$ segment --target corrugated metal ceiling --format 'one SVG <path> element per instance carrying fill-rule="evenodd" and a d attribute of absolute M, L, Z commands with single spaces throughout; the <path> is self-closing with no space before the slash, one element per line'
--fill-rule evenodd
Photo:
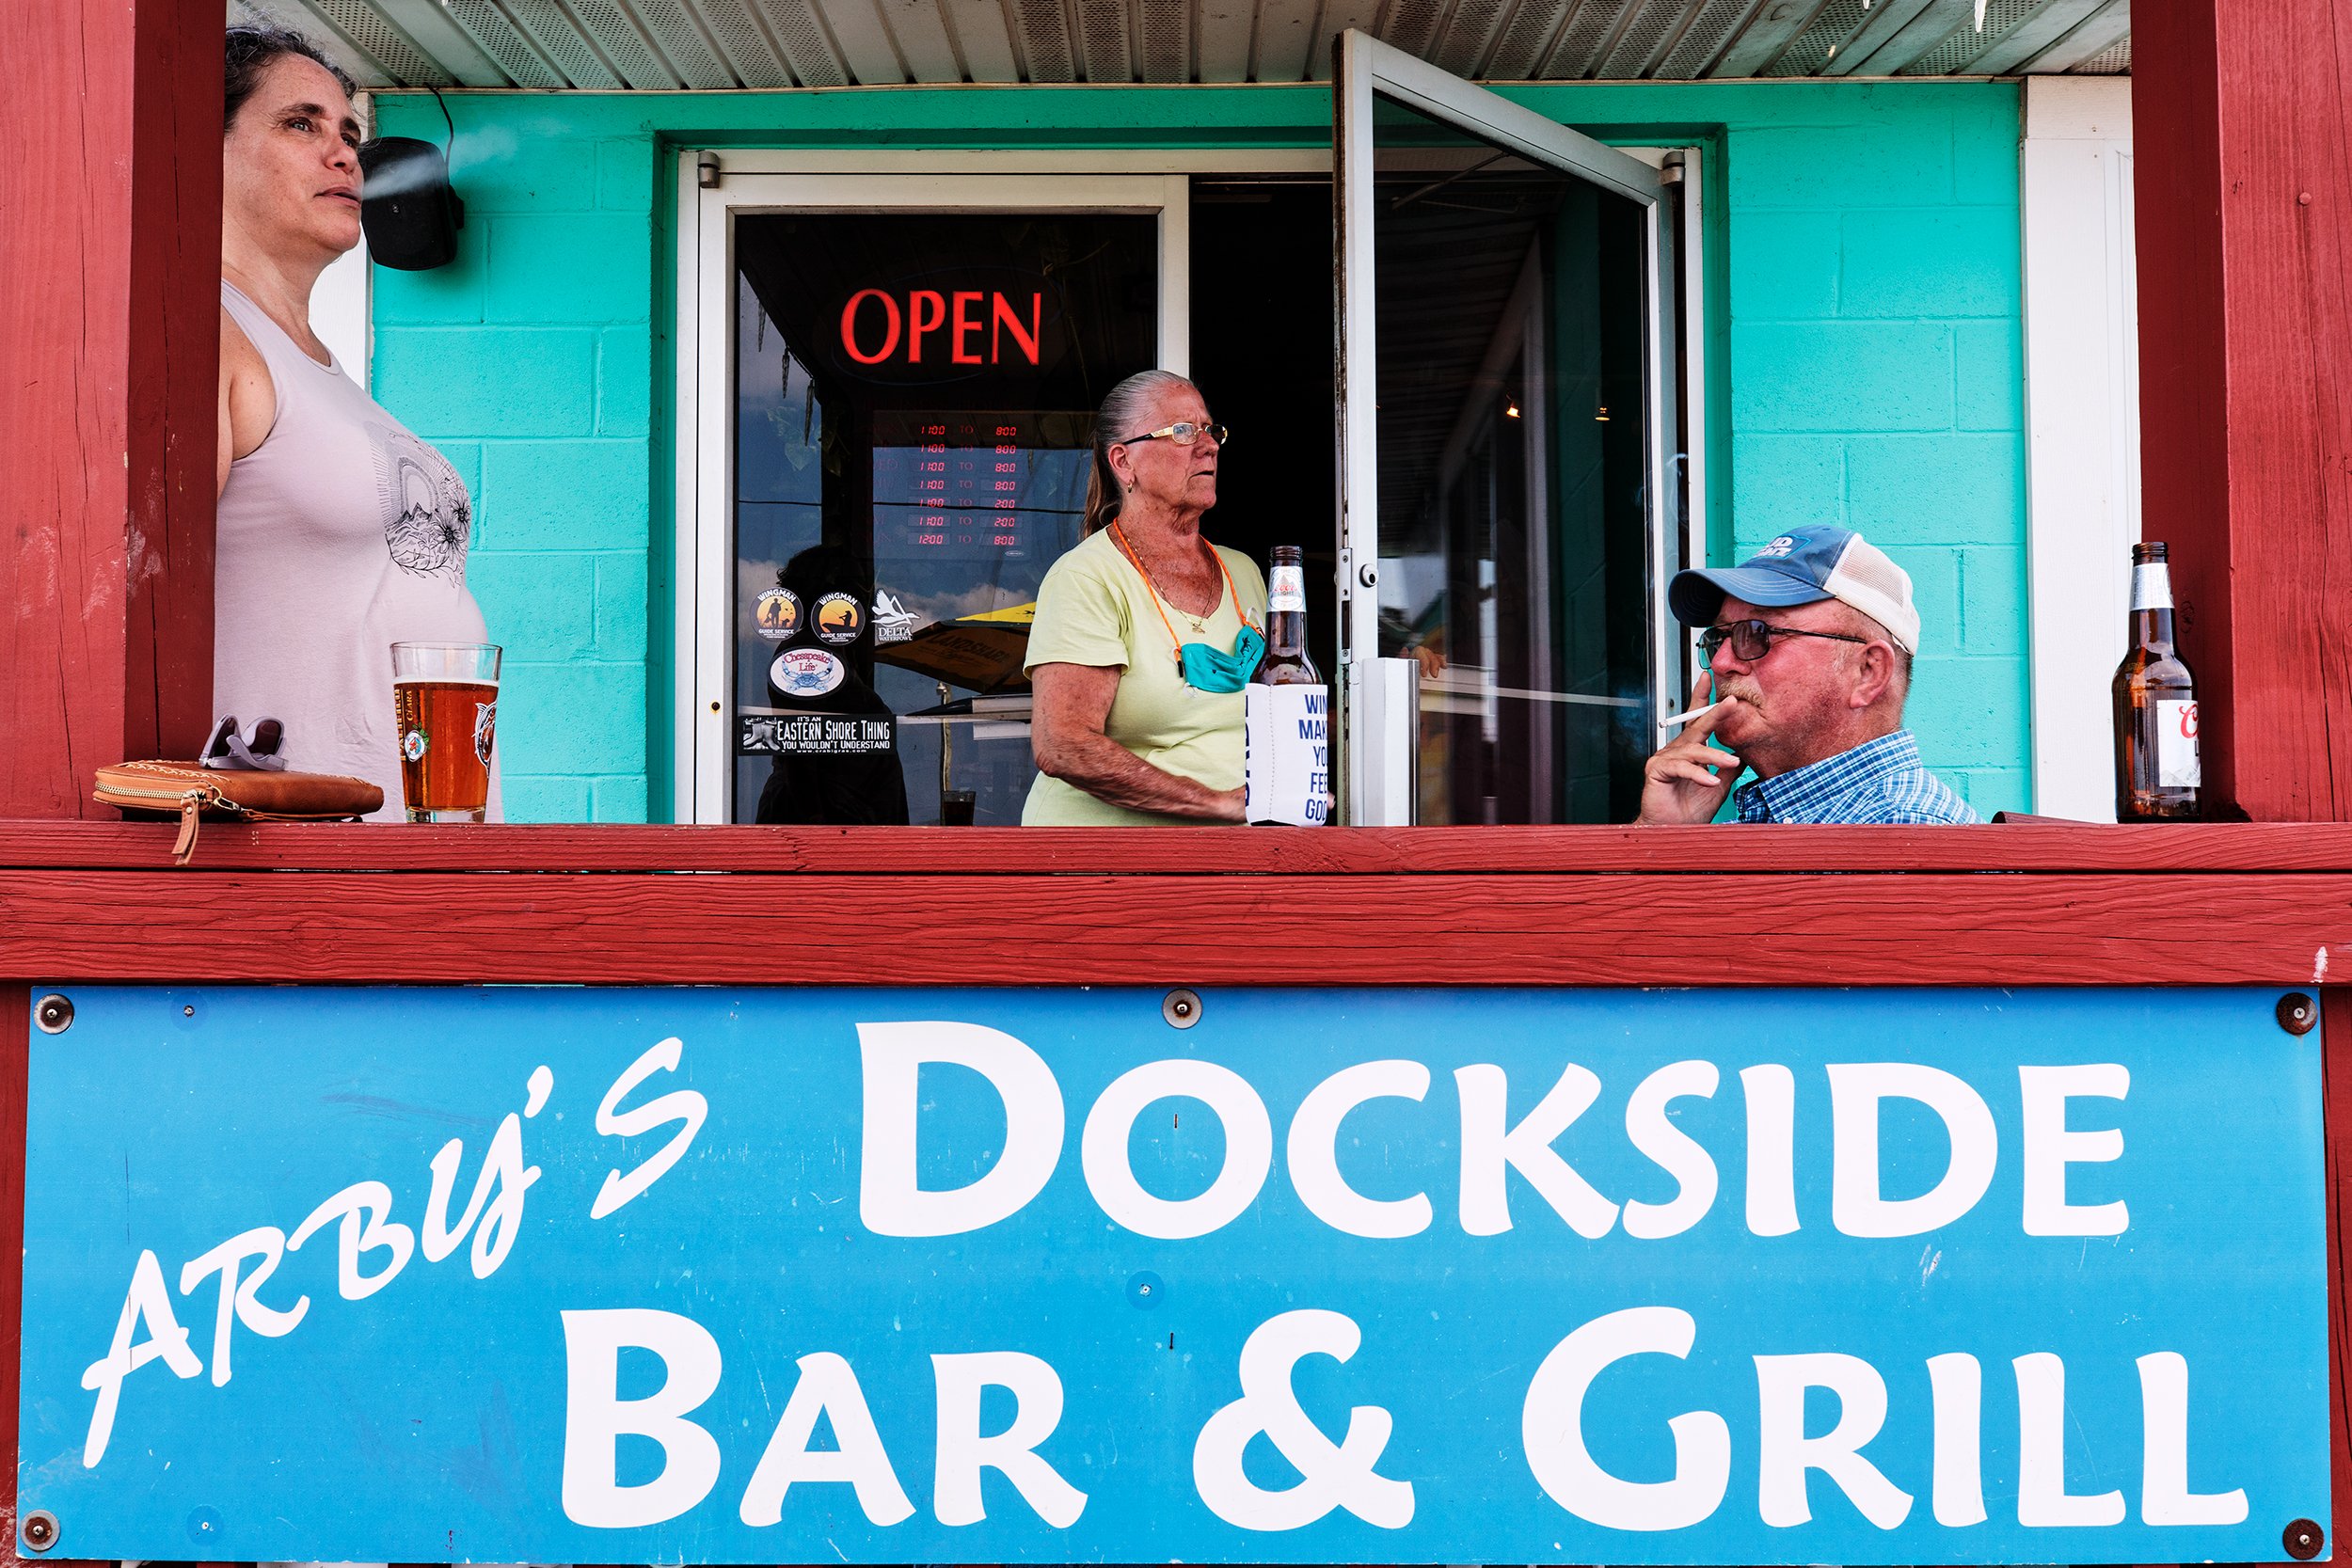
<path fill-rule="evenodd" d="M 1356 26 L 1459 74 L 1484 80 L 1673 80 L 1807 76 L 1904 77 L 2129 72 L 2129 0 L 230 0 L 230 17 L 269 17 L 326 37 L 367 85 L 663 90 L 932 83 L 1295 82 L 1327 76 L 1331 36 Z"/>

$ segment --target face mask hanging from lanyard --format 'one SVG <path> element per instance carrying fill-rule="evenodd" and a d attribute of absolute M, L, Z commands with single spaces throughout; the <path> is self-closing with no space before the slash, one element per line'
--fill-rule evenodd
<path fill-rule="evenodd" d="M 1177 638 L 1154 583 L 1128 544 L 1117 521 L 1109 525 L 1115 543 L 1144 580 L 1171 641 L 1183 680 L 1194 689 L 1216 695 L 1241 692 L 1263 657 L 1265 645 L 1262 632 L 1245 620 L 1231 652 L 1223 652 L 1205 642 L 1183 642 Z M 1216 561 L 1238 616 L 1241 612 L 1238 594 L 1224 561 L 1211 546 L 1212 557 Z"/>
<path fill-rule="evenodd" d="M 1184 643 L 1179 650 L 1179 666 L 1187 684 L 1204 692 L 1224 694 L 1242 691 L 1261 661 L 1265 648 L 1263 637 L 1254 628 L 1244 624 L 1230 653 L 1220 653 L 1205 642 Z"/>

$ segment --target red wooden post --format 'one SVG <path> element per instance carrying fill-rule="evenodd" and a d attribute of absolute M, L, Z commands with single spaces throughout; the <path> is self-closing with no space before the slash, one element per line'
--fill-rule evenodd
<path fill-rule="evenodd" d="M 7 149 L 7 219 L 0 231 L 0 484 L 8 519 L 0 544 L 0 817 L 97 815 L 86 799 L 93 768 L 124 757 L 190 752 L 211 719 L 213 525 L 218 322 L 222 12 L 183 0 L 115 0 L 12 8 L 0 61 L 0 148 Z"/>
<path fill-rule="evenodd" d="M 2343 656 L 2352 622 L 2352 45 L 2328 0 L 2164 0 L 2133 15 L 2137 202 L 2144 534 L 2171 544 L 2185 653 L 2200 674 L 2206 784 L 2213 800 L 2261 820 L 2324 821 L 2352 817 L 2352 668 Z M 2326 1524 L 2337 1543 L 2352 1513 L 2352 1384 L 2347 1384 L 2345 1262 L 2339 1243 L 2352 1121 L 2352 996 L 2329 990 L 2325 1005 L 2335 1519 Z"/>
<path fill-rule="evenodd" d="M 86 794 L 93 768 L 127 756 L 190 753 L 210 723 L 219 248 L 222 11 L 176 0 L 16 7 L 0 57 L 0 146 L 8 150 L 0 254 L 0 495 L 7 498 L 0 568 L 0 818 L 92 815 Z M 28 993 L 0 986 L 0 1566 L 16 1563 L 15 1478 Z"/>
<path fill-rule="evenodd" d="M 2352 816 L 2352 43 L 2332 0 L 2166 0 L 2134 10 L 2134 77 L 2144 534 L 2171 544 L 2185 653 L 2200 675 L 2206 786 L 2213 797 L 2261 820 L 2343 820 Z"/>

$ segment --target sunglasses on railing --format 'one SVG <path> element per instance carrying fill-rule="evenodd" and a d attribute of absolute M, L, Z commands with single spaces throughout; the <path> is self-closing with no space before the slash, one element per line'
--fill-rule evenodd
<path fill-rule="evenodd" d="M 284 726 L 273 717 L 256 721 L 248 736 L 242 734 L 238 720 L 231 715 L 219 718 L 200 754 L 199 765 L 205 768 L 223 769 L 285 770 L 286 759 L 278 754 L 284 739 Z"/>

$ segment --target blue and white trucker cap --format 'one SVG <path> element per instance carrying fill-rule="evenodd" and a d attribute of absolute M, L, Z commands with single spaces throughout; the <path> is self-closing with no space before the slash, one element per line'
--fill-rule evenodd
<path fill-rule="evenodd" d="M 1668 599 L 1673 613 L 1687 626 L 1709 625 L 1726 595 L 1762 607 L 1789 607 L 1836 598 L 1882 624 L 1905 652 L 1915 654 L 1921 626 L 1909 577 L 1886 554 L 1851 531 L 1823 523 L 1779 534 L 1740 567 L 1681 570 L 1669 583 Z"/>

